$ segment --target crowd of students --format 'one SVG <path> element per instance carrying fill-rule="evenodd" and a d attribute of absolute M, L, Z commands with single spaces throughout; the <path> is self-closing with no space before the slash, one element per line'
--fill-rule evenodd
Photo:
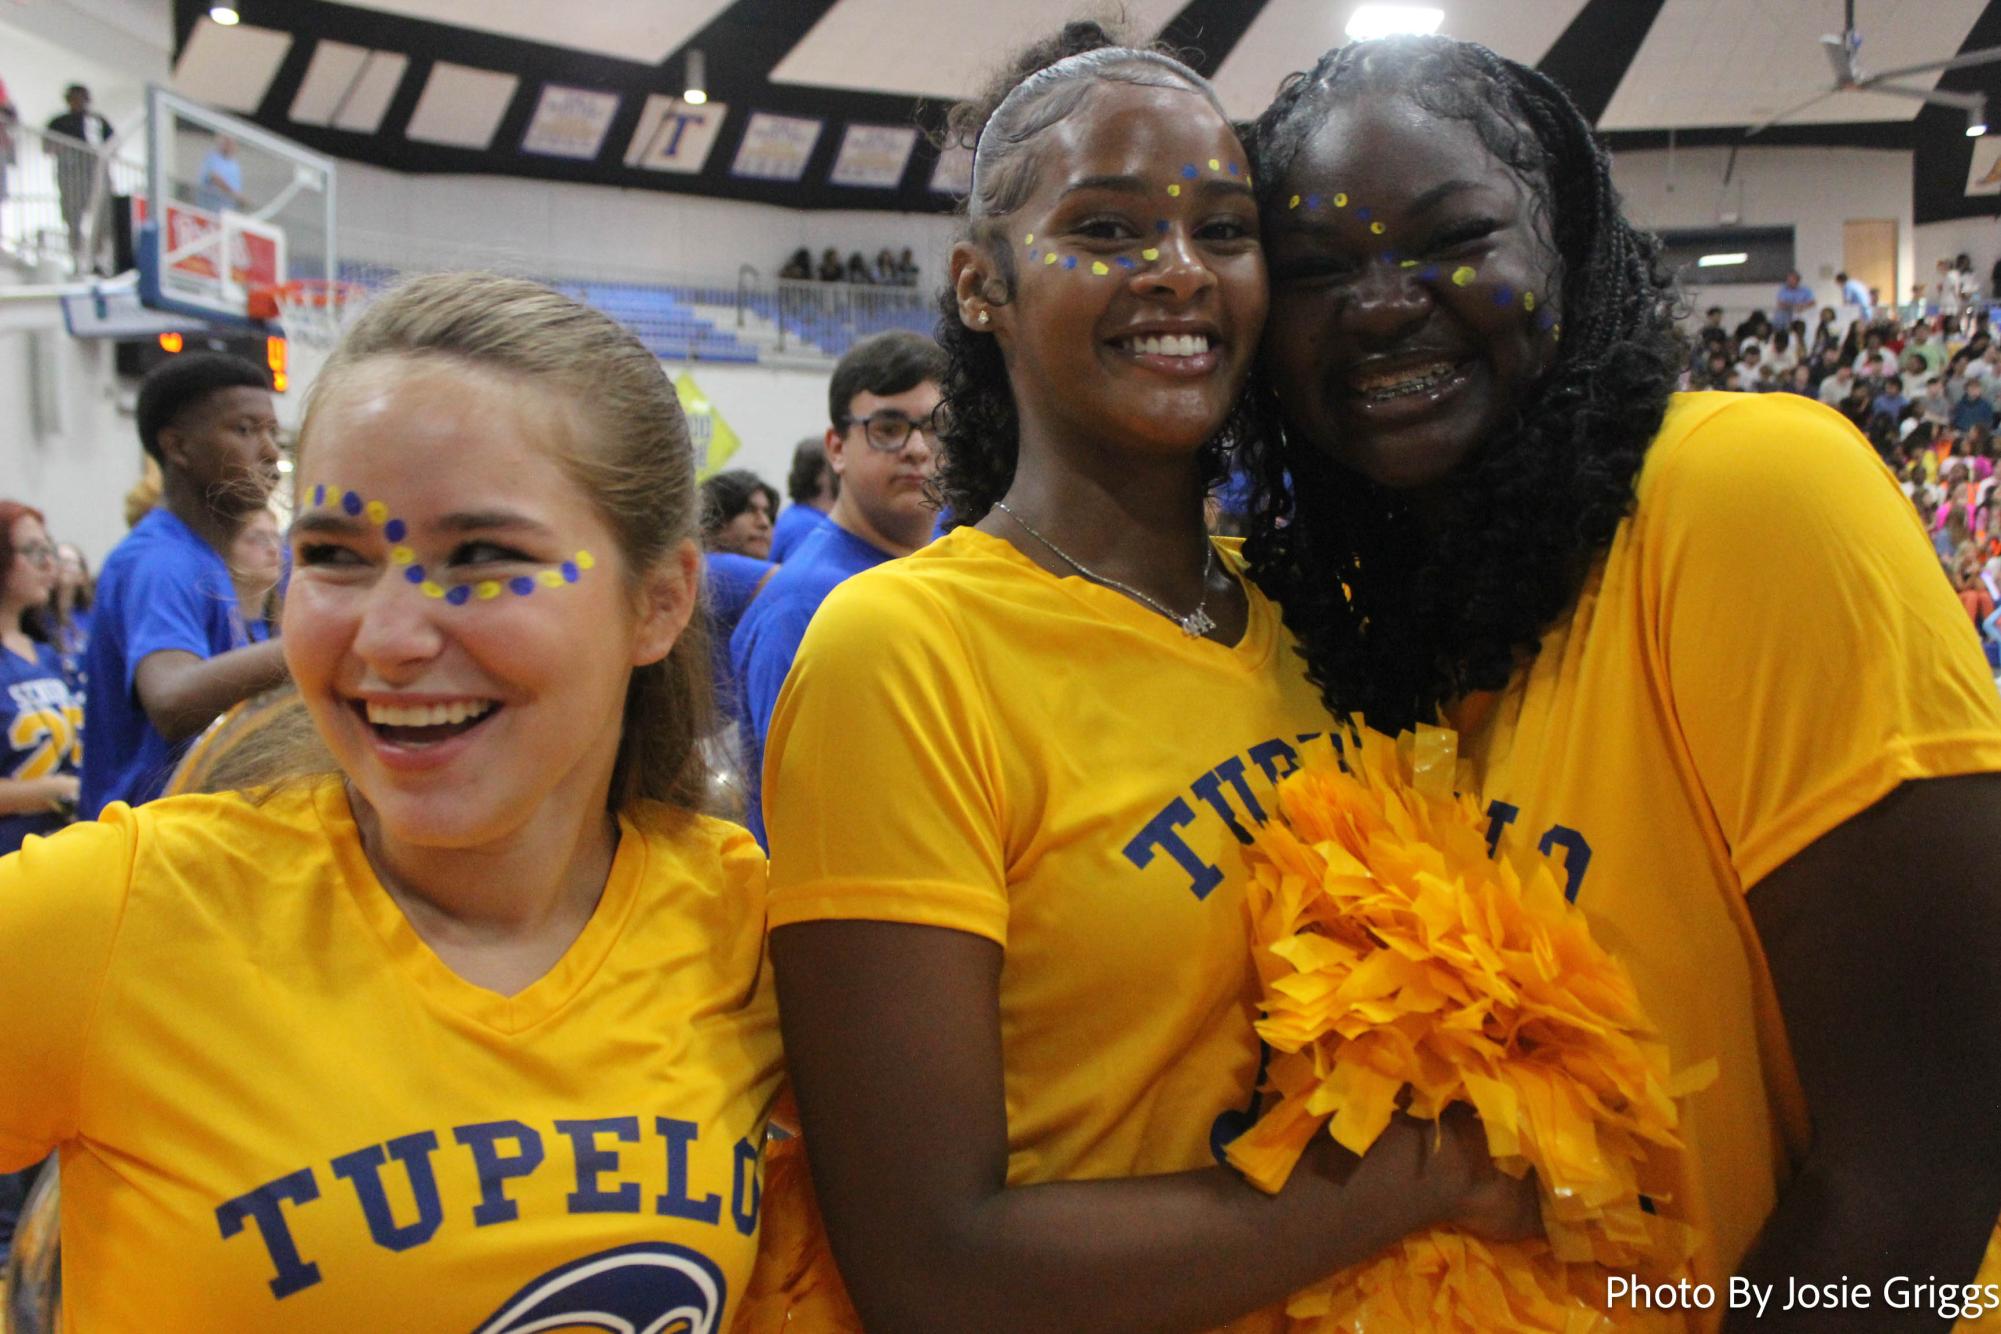
<path fill-rule="evenodd" d="M 1795 397 L 1675 392 L 1689 370 L 1657 244 L 1625 219 L 1590 124 L 1547 76 L 1449 38 L 1386 38 L 1329 51 L 1240 136 L 1208 82 L 1178 60 L 1072 23 L 953 116 L 974 165 L 937 336 L 868 339 L 834 369 L 824 430 L 796 450 L 786 505 L 753 475 L 695 479 L 685 423 L 659 363 L 609 319 L 532 282 L 458 273 L 415 280 L 370 305 L 317 377 L 296 446 L 283 636 L 266 642 L 230 563 L 280 479 L 268 392 L 210 358 L 171 362 L 140 394 L 140 441 L 162 471 L 161 503 L 104 564 L 84 659 L 90 709 L 79 824 L 0 861 L 0 1167 L 60 1153 L 67 1318 L 77 1327 L 547 1329 L 585 1321 L 725 1329 L 752 1283 L 767 1127 L 788 1079 L 840 1282 L 778 1304 L 776 1329 L 1280 1330 L 1286 1295 L 1437 1224 L 1504 1242 L 1543 1235 L 1538 1185 L 1495 1158 L 1478 1116 L 1395 1111 L 1365 1154 L 1318 1134 L 1275 1196 L 1222 1164 L 1266 1096 L 1243 848 L 1312 738 L 1449 725 L 1496 850 L 1549 854 L 1590 932 L 1615 946 L 1673 1064 L 1717 1071 L 1638 1166 L 1646 1209 L 1688 1240 L 1666 1263 L 1698 1283 L 1970 1282 L 2001 1210 L 1992 827 L 2001 816 L 2001 700 L 1937 560 L 1972 535 L 1983 449 L 1924 460 L 1895 403 L 1889 442 Z M 225 791 L 152 801 L 190 738 L 235 702 L 290 682 Z M 16 516 L 6 608 L 45 606 L 52 586 L 38 522 Z M 749 830 L 714 814 L 717 746 L 741 749 Z M 1244 539 L 1213 538 L 1205 501 L 1234 469 L 1248 489 Z M 1894 374 L 1873 328 L 1835 375 Z M 1945 491 L 1901 494 L 1870 439 Z M 1912 506 L 1946 510 L 1931 542 Z"/>
<path fill-rule="evenodd" d="M 1912 312 L 1842 323 L 1837 307 L 1822 307 L 1810 333 L 1804 314 L 1812 314 L 1811 292 L 1798 286 L 1796 273 L 1785 290 L 1801 291 L 1806 305 L 1781 306 L 1793 318 L 1782 328 L 1758 310 L 1726 332 L 1721 308 L 1710 308 L 1696 333 L 1685 380 L 1687 387 L 1795 394 L 1831 405 L 1864 433 L 1894 473 L 1931 533 L 1941 566 L 1964 602 L 1996 671 L 2001 673 L 2001 622 L 1994 621 L 1995 602 L 2001 602 L 2001 495 L 1997 495 L 1996 405 L 2001 392 L 2001 356 L 1987 312 L 1970 298 L 1941 312 L 1939 299 L 1917 302 Z M 1963 258 L 1947 275 L 1969 274 Z"/>

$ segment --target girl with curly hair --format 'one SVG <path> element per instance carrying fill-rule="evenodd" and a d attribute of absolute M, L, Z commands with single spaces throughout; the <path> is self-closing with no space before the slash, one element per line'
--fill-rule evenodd
<path fill-rule="evenodd" d="M 1279 420 L 1276 442 L 1253 451 L 1265 498 L 1248 546 L 1256 578 L 1280 599 L 1329 709 L 1389 731 L 1441 719 L 1458 729 L 1488 811 L 1490 846 L 1526 842 L 1565 861 L 1569 894 L 1628 965 L 1678 1069 L 1715 1057 L 1721 1077 L 1684 1110 L 1689 1152 L 1650 1163 L 1643 1183 L 1657 1207 L 1699 1230 L 1698 1278 L 1879 1283 L 1898 1273 L 1971 1279 L 2001 1207 L 2001 1167 L 1988 1150 L 2001 1130 L 2001 975 L 1991 963 L 2001 904 L 1981 843 L 2001 815 L 2001 701 L 1909 505 L 1864 439 L 1836 414 L 1796 395 L 1671 394 L 1680 361 L 1657 244 L 1625 219 L 1589 122 L 1548 78 L 1474 45 L 1442 38 L 1397 38 L 1342 47 L 1290 84 L 1256 125 L 1254 153 L 1274 291 L 1265 356 Z M 1842 1313 L 1814 1312 L 1815 1329 L 1845 1328 Z"/>
<path fill-rule="evenodd" d="M 765 792 L 773 871 L 772 952 L 792 1078 L 834 1251 L 867 1329 L 1198 1330 L 1254 1314 L 1291 1291 L 1429 1223 L 1450 1219 L 1508 1237 L 1534 1227 L 1533 1187 L 1494 1172 L 1470 1117 L 1437 1128 L 1403 1121 L 1360 1160 L 1323 1137 L 1281 1194 L 1267 1198 L 1216 1163 L 1215 1148 L 1246 1126 L 1261 1065 L 1240 845 L 1303 740 L 1327 726 L 1272 604 L 1243 580 L 1238 550 L 1204 534 L 1202 501 L 1252 363 L 1267 304 L 1264 264 L 1244 151 L 1205 80 L 1160 52 L 1113 47 L 1096 24 L 1079 24 L 1027 54 L 999 88 L 956 120 L 976 154 L 965 236 L 953 251 L 940 340 L 947 349 L 945 498 L 960 527 L 921 551 L 849 579 L 815 615 L 780 700 L 768 743 Z"/>

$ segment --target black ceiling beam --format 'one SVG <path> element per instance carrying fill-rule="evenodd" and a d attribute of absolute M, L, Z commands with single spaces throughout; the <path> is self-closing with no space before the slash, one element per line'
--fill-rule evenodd
<path fill-rule="evenodd" d="M 1666 0 L 1588 0 L 1537 65 L 1537 69 L 1564 88 L 1591 124 L 1600 121 L 1660 12 Z"/>
<path fill-rule="evenodd" d="M 1974 153 L 1991 155 L 1997 146 L 1994 134 L 1978 140 L 1965 136 L 1966 113 L 1953 107 L 1924 105 L 1916 115 L 1913 163 L 1913 217 L 1916 224 L 2001 214 L 2001 195 L 1968 196 L 1964 191 Z M 2001 125 L 2001 64 L 1946 71 L 1936 85 L 1945 91 L 1985 93 L 1990 103 L 1990 119 Z M 2001 45 L 2001 4 L 1990 0 L 1955 54 Z M 1927 271 L 1920 256 L 1920 273 Z"/>
<path fill-rule="evenodd" d="M 1162 29 L 1158 38 L 1206 78 L 1213 78 L 1224 61 L 1265 8 L 1266 0 L 1190 0 Z"/>

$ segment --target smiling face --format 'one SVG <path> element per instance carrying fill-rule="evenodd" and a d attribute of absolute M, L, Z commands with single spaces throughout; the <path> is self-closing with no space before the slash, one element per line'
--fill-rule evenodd
<path fill-rule="evenodd" d="M 286 660 L 323 739 L 388 836 L 421 847 L 477 847 L 503 840 L 548 810 L 602 812 L 619 740 L 628 679 L 635 665 L 665 657 L 693 605 L 695 556 L 691 542 L 635 596 L 610 527 L 560 464 L 585 413 L 555 390 L 451 361 L 382 359 L 348 370 L 316 408 L 297 472 L 301 505 L 291 538 L 295 565 L 283 621 Z"/>
<path fill-rule="evenodd" d="M 1401 95 L 1336 104 L 1326 111 L 1279 186 L 1266 230 L 1272 269 L 1272 321 L 1266 355 L 1287 422 L 1306 442 L 1379 484 L 1400 489 L 1424 488 L 1449 476 L 1507 418 L 1555 356 L 1562 307 L 1554 276 L 1555 256 L 1528 185 L 1484 147 L 1471 124 L 1435 117 Z"/>
<path fill-rule="evenodd" d="M 1027 439 L 1039 434 L 1163 454 L 1188 454 L 1217 433 L 1234 405 L 1253 358 L 1266 311 L 1265 268 L 1243 151 L 1230 127 L 1202 95 L 1191 90 L 1105 82 L 1040 139 L 1033 188 L 1023 203 L 998 224 L 1016 275 L 1010 299 L 993 304 L 1004 287 L 992 255 L 967 243 L 954 251 L 953 266 L 963 320 L 998 336 Z M 990 313 L 991 325 L 977 324 L 979 311 Z"/>

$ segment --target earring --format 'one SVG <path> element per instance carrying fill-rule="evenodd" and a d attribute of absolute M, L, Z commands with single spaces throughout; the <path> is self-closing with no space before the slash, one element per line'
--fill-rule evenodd
<path fill-rule="evenodd" d="M 987 309 L 981 309 L 976 316 L 976 321 L 980 326 L 984 327 L 990 324 L 990 315 Z"/>

